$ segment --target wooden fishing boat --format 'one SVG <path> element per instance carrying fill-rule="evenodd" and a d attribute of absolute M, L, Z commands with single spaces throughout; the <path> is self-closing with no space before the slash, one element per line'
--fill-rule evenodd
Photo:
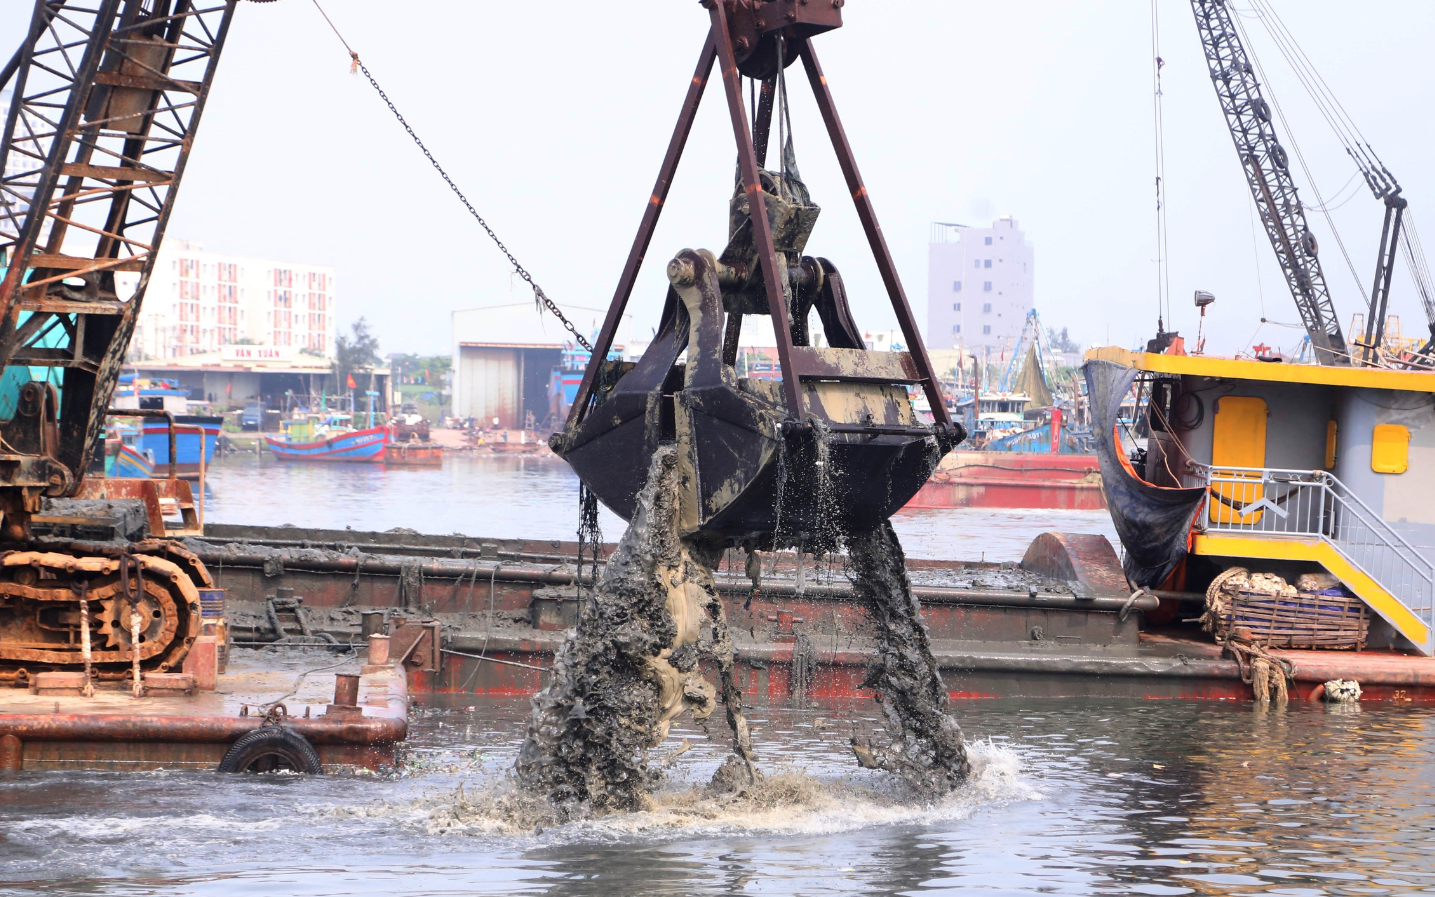
<path fill-rule="evenodd" d="M 306 420 L 286 422 L 284 430 L 280 435 L 265 435 L 265 442 L 276 458 L 288 461 L 336 462 L 383 462 L 391 433 L 387 425 L 357 430 L 347 426 L 348 415 L 332 415 L 322 421 Z"/>
<path fill-rule="evenodd" d="M 223 422 L 222 415 L 195 413 L 207 409 L 207 404 L 190 399 L 189 392 L 175 380 L 158 378 L 141 378 L 131 374 L 123 374 L 112 400 L 112 408 L 120 410 L 168 411 L 179 426 L 175 432 L 176 472 L 179 476 L 192 479 L 198 476 L 201 468 L 201 452 L 206 467 L 213 462 Z M 134 447 L 147 456 L 160 476 L 167 476 L 171 471 L 169 424 L 160 418 L 145 419 L 133 441 Z"/>
<path fill-rule="evenodd" d="M 149 458 L 135 447 L 127 444 L 111 444 L 106 453 L 105 476 L 111 478 L 127 478 L 148 479 L 154 476 L 154 465 Z"/>

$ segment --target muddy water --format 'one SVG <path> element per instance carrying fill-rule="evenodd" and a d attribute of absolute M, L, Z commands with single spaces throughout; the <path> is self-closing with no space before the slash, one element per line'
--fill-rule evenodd
<path fill-rule="evenodd" d="M 752 721 L 769 770 L 788 764 L 773 788 L 746 804 L 706 805 L 685 788 L 705 780 L 728 750 L 720 720 L 711 741 L 687 723 L 676 725 L 666 745 L 695 744 L 674 765 L 673 782 L 651 812 L 534 831 L 522 812 L 501 806 L 503 782 L 522 737 L 528 701 L 457 698 L 457 705 L 423 707 L 415 717 L 410 773 L 403 777 L 222 778 L 200 773 L 24 775 L 0 782 L 0 894 L 332 895 L 541 894 L 551 895 L 790 894 L 1418 894 L 1435 892 L 1431 837 L 1435 829 L 1435 712 L 1369 707 L 1348 715 L 1300 705 L 1283 714 L 1256 712 L 1246 704 L 1019 701 L 969 702 L 957 708 L 973 746 L 973 781 L 936 807 L 903 806 L 883 789 L 891 776 L 854 768 L 846 742 L 853 718 L 834 706 L 794 712 L 752 708 Z"/>
<path fill-rule="evenodd" d="M 573 539 L 577 528 L 578 480 L 559 459 L 502 458 L 490 455 L 456 454 L 446 459 L 443 469 L 405 469 L 363 464 L 297 464 L 243 454 L 221 458 L 210 470 L 207 492 L 206 520 L 219 523 L 274 524 L 365 530 L 406 527 L 429 533 L 459 533 L 495 537 Z M 1034 536 L 1049 530 L 1102 533 L 1117 541 L 1106 511 L 994 510 L 964 509 L 902 512 L 892 522 L 909 558 L 1019 561 Z M 601 508 L 602 527 L 607 540 L 617 540 L 625 527 L 617 517 Z"/>

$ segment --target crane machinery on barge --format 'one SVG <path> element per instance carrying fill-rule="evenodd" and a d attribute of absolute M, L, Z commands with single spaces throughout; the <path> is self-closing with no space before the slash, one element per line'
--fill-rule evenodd
<path fill-rule="evenodd" d="M 1435 373 L 1430 348 L 1392 347 L 1384 333 L 1396 252 L 1402 250 L 1435 334 L 1435 305 L 1406 198 L 1265 0 L 1252 0 L 1253 12 L 1271 32 L 1385 211 L 1373 290 L 1366 298 L 1369 319 L 1361 337 L 1349 343 L 1340 326 L 1290 165 L 1306 165 L 1288 132 L 1290 151 L 1277 139 L 1276 120 L 1289 130 L 1229 0 L 1190 0 L 1210 77 L 1256 208 L 1298 309 L 1317 364 L 1289 364 L 1276 355 L 1248 359 L 1185 354 L 1165 332 L 1139 353 L 1108 346 L 1089 352 L 1086 373 L 1103 490 L 1124 549 L 1126 578 L 1135 587 L 1204 596 L 1202 626 L 1238 660 L 1259 696 L 1269 683 L 1252 671 L 1265 648 L 1384 649 L 1435 656 L 1435 558 L 1427 547 L 1435 529 L 1429 461 L 1435 448 Z M 1144 400 L 1146 445 L 1128 453 L 1121 440 L 1121 406 L 1134 387 Z M 1288 669 L 1277 663 L 1265 674 L 1283 688 Z M 1173 621 L 1179 611 L 1169 605 L 1155 616 Z M 1198 308 L 1213 298 L 1197 292 Z"/>
<path fill-rule="evenodd" d="M 1398 360 L 1402 365 L 1428 367 L 1435 340 L 1435 303 L 1420 246 L 1406 220 L 1408 202 L 1397 180 L 1364 143 L 1318 77 L 1302 77 L 1342 141 L 1361 178 L 1385 210 L 1372 291 L 1368 297 L 1364 335 L 1352 348 L 1340 326 L 1319 257 L 1320 243 L 1310 229 L 1291 171 L 1292 157 L 1274 130 L 1279 111 L 1262 86 L 1260 66 L 1242 39 L 1242 31 L 1226 0 L 1192 0 L 1194 19 L 1215 92 L 1263 226 L 1280 266 L 1319 364 L 1340 366 L 1388 364 L 1382 354 L 1392 280 L 1398 248 L 1403 248 L 1430 327 L 1431 341 L 1412 357 Z M 1302 55 L 1291 61 L 1299 76 L 1311 67 Z M 1300 52 L 1287 35 L 1280 48 L 1288 54 Z M 1261 18 L 1275 17 L 1270 9 L 1257 9 Z"/>
<path fill-rule="evenodd" d="M 176 669 L 201 629 L 198 589 L 213 584 L 203 564 L 173 541 L 154 540 L 118 546 L 40 540 L 31 530 L 43 499 L 76 496 L 101 444 L 107 412 L 238 0 L 36 0 L 30 30 L 0 74 L 0 86 L 13 94 L 0 148 L 0 252 L 5 270 L 0 295 L 0 682 L 24 683 L 36 671 L 85 668 L 97 680 Z M 133 291 L 120 291 L 115 274 L 138 274 Z"/>

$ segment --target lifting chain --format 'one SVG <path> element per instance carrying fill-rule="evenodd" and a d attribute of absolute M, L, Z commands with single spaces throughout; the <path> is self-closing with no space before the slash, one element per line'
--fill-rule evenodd
<path fill-rule="evenodd" d="M 596 593 L 598 581 L 598 570 L 603 539 L 599 517 L 597 496 L 588 486 L 580 481 L 580 513 L 578 534 L 578 561 L 575 582 L 580 599 L 583 591 L 583 580 L 584 558 L 591 552 L 590 568 L 592 589 Z"/>
<path fill-rule="evenodd" d="M 530 274 L 519 262 L 475 208 L 428 149 L 355 53 L 351 50 L 352 63 L 366 78 L 405 130 L 445 182 L 512 265 L 517 273 L 533 290 L 536 301 L 554 315 L 581 346 L 591 353 L 593 348 L 536 282 Z"/>

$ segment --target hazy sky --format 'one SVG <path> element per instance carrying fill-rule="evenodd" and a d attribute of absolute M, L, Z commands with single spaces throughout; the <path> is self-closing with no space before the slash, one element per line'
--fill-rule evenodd
<path fill-rule="evenodd" d="M 847 0 L 844 26 L 815 44 L 916 313 L 925 322 L 926 244 L 931 220 L 983 224 L 1005 213 L 1014 216 L 1036 246 L 1036 301 L 1044 319 L 1084 342 L 1136 345 L 1155 331 L 1156 305 L 1150 4 L 1145 2 Z M 520 3 L 462 0 L 415 5 L 369 0 L 327 0 L 326 9 L 389 94 L 509 246 L 554 299 L 606 307 L 652 184 L 707 26 L 706 12 L 691 0 Z M 447 352 L 450 310 L 532 298 L 360 76 L 349 75 L 347 55 L 309 0 L 240 6 L 169 231 L 218 251 L 335 265 L 342 324 L 364 315 L 378 327 L 385 351 Z M 1262 314 L 1278 323 L 1299 321 L 1263 233 L 1253 233 L 1253 210 L 1209 81 L 1188 2 L 1158 0 L 1164 87 L 1171 290 L 1176 328 L 1194 336 L 1193 289 L 1215 292 L 1207 349 L 1229 353 L 1249 346 Z M 1418 219 L 1435 223 L 1435 177 L 1428 160 L 1435 136 L 1435 79 L 1431 75 L 1435 2 L 1271 1 L 1392 172 L 1400 179 Z M 735 155 L 719 82 L 713 79 L 631 307 L 644 330 L 656 324 L 666 259 L 682 247 L 721 249 Z M 842 268 L 863 327 L 893 327 L 887 302 L 799 66 L 790 69 L 795 140 L 802 171 L 824 213 L 808 249 Z M 1327 200 L 1349 181 L 1354 169 L 1255 18 L 1245 19 L 1257 52 Z M 1333 213 L 1368 290 L 1382 209 L 1357 183 L 1339 195 L 1355 197 Z M 1312 218 L 1343 327 L 1360 307 L 1360 293 L 1319 215 Z M 1391 304 L 1410 333 L 1423 331 L 1423 313 L 1402 272 Z M 14 0 L 0 5 L 0 44 L 18 43 L 32 4 Z M 1292 348 L 1302 331 L 1266 324 L 1259 339 Z"/>

